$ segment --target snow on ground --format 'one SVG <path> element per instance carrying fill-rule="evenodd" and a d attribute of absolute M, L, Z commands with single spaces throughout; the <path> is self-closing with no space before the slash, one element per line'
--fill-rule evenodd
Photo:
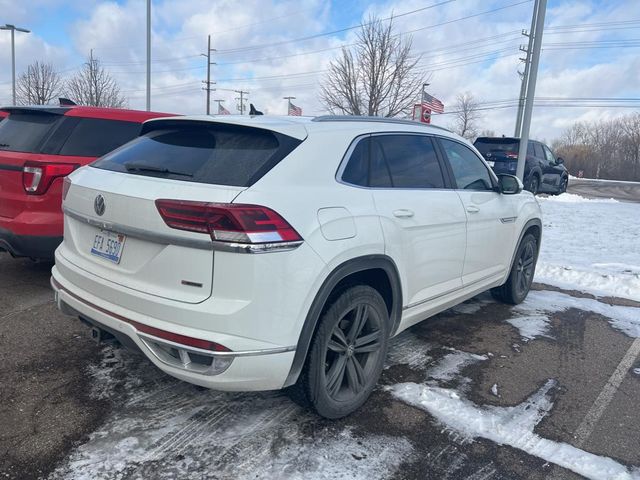
<path fill-rule="evenodd" d="M 573 471 L 589 479 L 640 480 L 640 474 L 637 470 L 631 471 L 626 467 L 609 458 L 592 454 L 568 444 L 549 440 L 534 433 L 534 428 L 551 409 L 553 404 L 549 397 L 549 392 L 556 384 L 550 379 L 543 387 L 522 403 L 513 407 L 479 406 L 466 399 L 458 391 L 435 386 L 412 383 L 399 384 L 389 388 L 393 395 L 409 404 L 425 410 L 443 424 L 470 438 L 484 438 L 502 445 L 508 445 L 555 464 Z"/>
<path fill-rule="evenodd" d="M 511 309 L 516 315 L 515 320 L 522 318 L 544 318 L 545 313 L 561 312 L 571 308 L 596 313 L 608 318 L 610 325 L 614 328 L 633 338 L 640 338 L 640 308 L 623 306 L 611 305 L 589 298 L 578 298 L 559 292 L 543 290 L 544 291 L 531 291 L 523 303 Z M 517 326 L 522 336 L 526 338 L 529 326 Z M 508 322 L 514 324 L 511 318 Z M 531 330 L 537 329 L 534 325 Z"/>
<path fill-rule="evenodd" d="M 433 367 L 428 370 L 428 378 L 444 381 L 449 381 L 457 377 L 460 371 L 463 368 L 478 361 L 488 360 L 488 356 L 475 354 L 463 351 L 453 350 L 452 353 L 447 354 Z"/>
<path fill-rule="evenodd" d="M 599 296 L 615 296 L 640 301 L 640 204 L 619 202 L 612 199 L 587 199 L 574 194 L 566 193 L 555 197 L 537 197 L 543 212 L 543 238 L 535 277 L 536 281 L 568 289 L 574 289 L 592 293 Z"/>
<path fill-rule="evenodd" d="M 550 319 L 545 315 L 537 315 L 530 315 L 520 316 L 508 319 L 507 322 L 517 328 L 525 341 L 528 341 L 541 336 L 552 338 L 546 333 L 550 325 Z"/>
<path fill-rule="evenodd" d="M 142 358 L 120 348 L 106 347 L 103 363 L 93 371 L 96 386 L 95 395 L 121 399 L 121 404 L 105 418 L 104 424 L 51 475 L 51 479 L 86 480 L 125 478 L 154 478 L 159 479 L 192 478 L 214 478 L 253 479 L 358 479 L 385 478 L 392 475 L 398 465 L 412 453 L 413 446 L 406 439 L 380 435 L 355 436 L 348 428 L 332 428 L 318 421 L 317 416 L 299 407 L 281 392 L 245 393 L 226 393 L 200 388 L 169 377 Z"/>

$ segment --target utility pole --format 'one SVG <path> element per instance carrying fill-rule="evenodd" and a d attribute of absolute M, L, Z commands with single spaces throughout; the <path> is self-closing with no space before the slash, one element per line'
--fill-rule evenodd
<path fill-rule="evenodd" d="M 296 97 L 292 96 L 287 96 L 282 98 L 288 101 L 287 114 L 288 116 L 291 109 L 291 100 L 296 99 Z"/>
<path fill-rule="evenodd" d="M 226 100 L 222 99 L 214 99 L 213 101 L 217 103 L 217 113 L 219 113 L 221 109 L 221 104 Z"/>
<path fill-rule="evenodd" d="M 150 112 L 151 106 L 151 0 L 147 0 L 146 17 L 147 22 L 146 27 L 146 110 Z"/>
<path fill-rule="evenodd" d="M 521 46 L 520 50 L 527 53 L 525 59 L 520 58 L 525 64 L 525 66 L 521 81 L 521 87 L 516 122 L 514 132 L 514 137 L 520 137 L 522 126 L 522 119 L 524 104 L 526 96 L 526 86 L 528 81 L 530 62 L 531 64 L 531 56 L 533 48 L 533 41 L 539 0 L 535 0 L 530 29 L 528 33 L 524 30 L 522 32 L 523 35 L 528 37 L 528 46 L 526 50 Z"/>
<path fill-rule="evenodd" d="M 241 115 L 243 115 L 245 110 L 244 101 L 246 100 L 245 95 L 247 95 L 250 93 L 247 91 L 237 90 L 233 90 L 241 96 L 234 98 L 239 101 L 239 103 L 237 108 L 240 112 Z"/>
<path fill-rule="evenodd" d="M 28 29 L 21 28 L 11 24 L 5 24 L 4 26 L 0 26 L 0 30 L 11 30 L 11 43 L 12 65 L 12 95 L 13 105 L 16 105 L 16 85 L 15 62 L 15 31 L 26 33 L 30 33 Z"/>
<path fill-rule="evenodd" d="M 536 15 L 532 58 L 527 80 L 526 97 L 523 114 L 522 128 L 521 131 L 516 175 L 522 180 L 524 176 L 524 169 L 528 147 L 528 143 L 535 91 L 542 42 L 547 0 L 538 0 Z"/>
<path fill-rule="evenodd" d="M 211 52 L 216 50 L 211 48 L 211 35 L 208 35 L 208 41 L 207 54 L 201 54 L 201 56 L 205 56 L 207 59 L 207 80 L 202 82 L 207 86 L 205 86 L 206 94 L 206 114 L 210 116 L 210 101 L 211 85 L 213 85 L 217 82 L 211 82 L 211 66 L 216 64 L 211 62 Z"/>

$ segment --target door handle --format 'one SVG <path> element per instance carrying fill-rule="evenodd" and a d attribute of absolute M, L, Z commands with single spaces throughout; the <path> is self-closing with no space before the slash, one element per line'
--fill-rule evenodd
<path fill-rule="evenodd" d="M 395 217 L 402 218 L 407 218 L 412 217 L 414 216 L 414 212 L 410 210 L 406 209 L 399 209 L 392 212 Z"/>
<path fill-rule="evenodd" d="M 467 212 L 472 213 L 477 213 L 481 210 L 477 207 L 472 205 L 470 205 L 466 207 Z"/>

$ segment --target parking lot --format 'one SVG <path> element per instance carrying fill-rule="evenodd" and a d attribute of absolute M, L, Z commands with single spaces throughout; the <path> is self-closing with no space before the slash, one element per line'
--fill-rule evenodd
<path fill-rule="evenodd" d="M 414 327 L 394 339 L 379 388 L 363 408 L 346 419 L 330 422 L 308 413 L 279 392 L 230 394 L 210 391 L 169 378 L 142 357 L 114 345 L 96 347 L 82 324 L 57 313 L 48 284 L 50 265 L 13 259 L 0 253 L 0 315 L 1 395 L 0 472 L 6 478 L 402 478 L 534 479 L 543 478 L 582 478 L 571 470 L 591 478 L 636 478 L 640 461 L 640 420 L 636 412 L 640 393 L 640 333 L 634 319 L 640 317 L 640 304 L 629 299 L 603 298 L 538 284 L 523 305 L 513 308 L 495 303 L 485 294 Z"/>

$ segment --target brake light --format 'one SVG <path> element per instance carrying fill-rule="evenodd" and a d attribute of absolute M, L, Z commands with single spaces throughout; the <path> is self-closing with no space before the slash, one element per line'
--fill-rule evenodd
<path fill-rule="evenodd" d="M 303 240 L 293 227 L 276 212 L 264 206 L 241 204 L 229 204 L 160 199 L 155 202 L 159 212 L 165 222 L 169 227 L 182 230 L 209 234 L 213 240 L 226 242 L 253 244 L 299 241 Z"/>
<path fill-rule="evenodd" d="M 73 172 L 79 165 L 75 164 L 50 163 L 32 162 L 26 162 L 23 168 L 23 188 L 27 194 L 38 195 L 44 194 L 48 189 L 56 178 L 64 177 Z"/>

